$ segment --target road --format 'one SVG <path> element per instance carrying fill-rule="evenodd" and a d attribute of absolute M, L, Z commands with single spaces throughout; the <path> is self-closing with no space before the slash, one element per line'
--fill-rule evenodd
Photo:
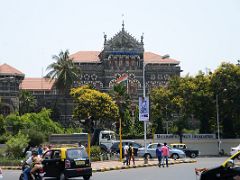
<path fill-rule="evenodd" d="M 128 180 L 130 179 L 147 180 L 165 179 L 170 180 L 196 180 L 196 176 L 194 170 L 194 168 L 201 168 L 206 167 L 208 168 L 216 166 L 222 163 L 226 158 L 227 157 L 220 158 L 216 157 L 212 158 L 197 158 L 197 163 L 189 163 L 177 164 L 173 165 L 168 168 L 150 167 L 131 169 L 118 170 L 95 173 L 94 173 L 91 179 L 92 180 Z M 6 170 L 3 172 L 4 180 L 17 180 L 21 172 L 19 171 L 14 171 Z M 81 179 L 83 178 L 79 178 L 77 179 Z"/>

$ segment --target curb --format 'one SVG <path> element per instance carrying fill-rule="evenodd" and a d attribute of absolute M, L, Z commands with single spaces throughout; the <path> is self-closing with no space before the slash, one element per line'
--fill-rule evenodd
<path fill-rule="evenodd" d="M 110 167 L 112 168 L 107 167 L 95 169 L 92 170 L 93 173 L 98 172 L 102 172 L 114 170 L 128 169 L 135 168 L 149 167 L 154 166 L 158 166 L 158 163 L 152 163 L 150 164 L 144 164 L 128 166 L 120 166 Z M 169 165 L 179 164 L 184 163 L 195 163 L 198 161 L 194 160 L 176 160 L 173 162 L 174 161 L 170 162 L 169 161 Z"/>
<path fill-rule="evenodd" d="M 145 164 L 126 166 L 122 166 L 108 167 L 93 169 L 92 170 L 93 173 L 98 172 L 102 172 L 114 170 L 118 170 L 134 168 L 140 168 L 145 167 L 158 166 L 158 163 L 151 163 L 149 164 Z M 170 165 L 178 164 L 183 163 L 194 163 L 198 161 L 194 160 L 173 160 L 175 161 L 170 161 L 169 164 Z M 21 170 L 21 167 L 19 166 L 1 166 L 1 169 L 4 170 Z"/>

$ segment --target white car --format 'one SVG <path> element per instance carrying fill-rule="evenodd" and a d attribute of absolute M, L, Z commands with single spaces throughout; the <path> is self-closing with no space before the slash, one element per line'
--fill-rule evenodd
<path fill-rule="evenodd" d="M 0 167 L 0 179 L 3 179 L 2 170 Z"/>
<path fill-rule="evenodd" d="M 145 149 L 144 147 L 140 148 L 138 148 L 138 152 L 137 153 L 139 157 L 155 158 L 156 156 L 156 152 L 157 144 L 159 143 L 152 143 L 147 146 L 147 150 L 145 153 Z M 184 151 L 178 149 L 172 148 L 168 146 L 169 150 L 170 157 L 174 159 L 183 158 L 187 157 L 186 156 L 184 152 Z M 163 146 L 162 142 L 161 144 L 160 142 L 161 146 Z"/>
<path fill-rule="evenodd" d="M 240 151 L 240 143 L 239 145 L 235 147 L 231 147 L 230 155 L 232 155 L 239 151 Z"/>

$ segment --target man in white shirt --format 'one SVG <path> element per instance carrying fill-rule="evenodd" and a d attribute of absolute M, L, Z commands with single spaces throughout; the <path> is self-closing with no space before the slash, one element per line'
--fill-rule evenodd
<path fill-rule="evenodd" d="M 129 152 L 128 154 L 129 146 L 127 141 L 126 143 L 123 149 L 124 149 L 124 155 L 125 159 L 123 163 L 124 164 L 128 165 L 129 159 Z"/>

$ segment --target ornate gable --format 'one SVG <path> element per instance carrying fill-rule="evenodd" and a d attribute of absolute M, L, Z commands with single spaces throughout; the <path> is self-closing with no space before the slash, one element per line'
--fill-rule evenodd
<path fill-rule="evenodd" d="M 123 29 L 119 32 L 109 40 L 108 41 L 106 35 L 103 37 L 105 38 L 104 45 L 104 50 L 110 51 L 113 50 L 113 51 L 120 50 L 120 51 L 125 50 L 129 51 L 130 50 L 143 51 L 143 35 L 141 38 L 141 42 L 140 42 L 137 40 L 124 29 L 124 23 L 122 28 Z"/>

